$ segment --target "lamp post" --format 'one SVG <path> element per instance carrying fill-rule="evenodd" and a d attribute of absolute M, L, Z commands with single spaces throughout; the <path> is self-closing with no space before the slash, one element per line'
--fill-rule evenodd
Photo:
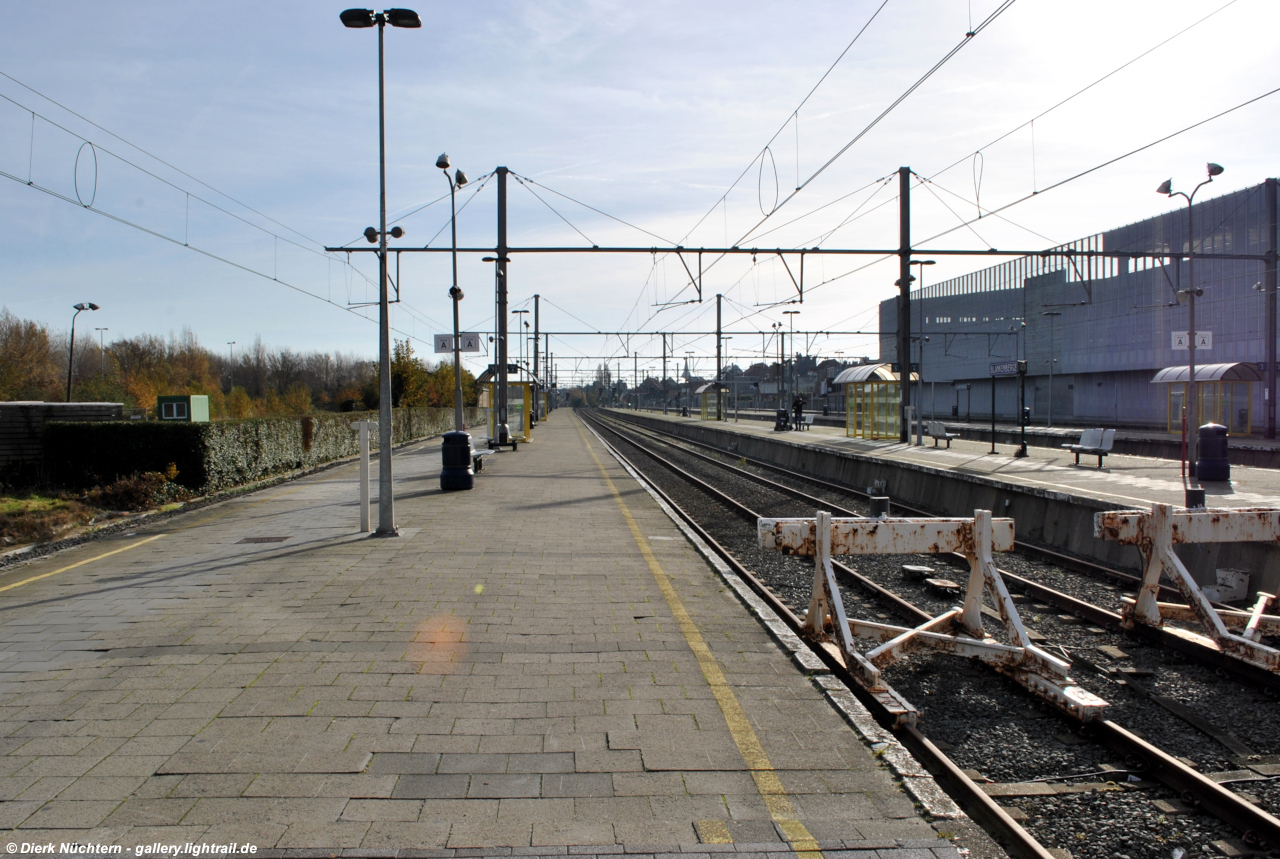
<path fill-rule="evenodd" d="M 227 344 L 229 347 L 229 374 L 230 388 L 234 390 L 234 347 L 237 341 L 228 341 Z"/>
<path fill-rule="evenodd" d="M 923 277 L 923 267 L 937 264 L 935 260 L 910 260 L 909 265 L 918 266 L 918 281 L 917 292 L 920 305 L 919 344 L 919 368 L 917 382 L 917 396 L 914 401 L 918 411 L 917 418 L 916 445 L 922 447 L 923 427 L 923 357 L 926 343 L 929 338 L 924 335 L 923 295 L 919 293 L 924 288 Z M 910 370 L 908 365 L 906 378 L 909 378 Z"/>
<path fill-rule="evenodd" d="M 421 22 L 417 13 L 409 9 L 393 8 L 377 14 L 368 9 L 347 9 L 340 13 L 340 19 L 346 28 L 361 29 L 377 26 L 378 35 L 378 93 L 380 192 L 380 230 L 366 229 L 365 236 L 371 243 L 378 242 L 379 279 L 379 525 L 374 535 L 385 537 L 398 536 L 394 514 L 394 498 L 392 480 L 392 404 L 390 355 L 386 207 L 384 30 L 387 23 L 398 28 L 421 28 Z M 391 234 L 397 238 L 403 235 L 403 230 L 396 226 Z"/>
<path fill-rule="evenodd" d="M 452 249 L 452 285 L 448 293 L 452 299 L 453 319 L 453 343 L 455 380 L 454 401 L 455 430 L 461 432 L 465 430 L 460 353 L 459 304 L 464 296 L 458 285 L 457 263 L 456 204 L 455 200 L 456 190 L 469 182 L 466 176 L 460 169 L 456 170 L 454 178 L 449 175 L 450 160 L 447 154 L 441 153 L 435 165 L 442 170 L 450 188 Z"/>
<path fill-rule="evenodd" d="M 1054 336 L 1055 320 L 1061 315 L 1061 311 L 1043 311 L 1042 316 L 1049 317 L 1051 329 L 1050 346 L 1050 356 L 1047 360 L 1049 371 L 1049 391 L 1047 413 L 1047 427 L 1052 428 L 1053 387 L 1054 365 L 1056 364 Z"/>
<path fill-rule="evenodd" d="M 1207 179 L 1196 185 L 1190 194 L 1173 191 L 1171 178 L 1162 183 L 1156 191 L 1169 197 L 1182 196 L 1187 202 L 1187 233 L 1188 287 L 1178 292 L 1179 299 L 1187 301 L 1189 314 L 1188 329 L 1189 372 L 1186 407 L 1189 426 L 1189 436 L 1187 450 L 1187 474 L 1195 478 L 1198 449 L 1198 403 L 1195 373 L 1196 332 L 1195 327 L 1195 297 L 1202 292 L 1196 288 L 1194 278 L 1194 253 L 1193 200 L 1196 193 L 1200 188 L 1212 182 L 1214 177 L 1223 173 L 1225 168 L 1215 163 L 1207 163 Z"/>
<path fill-rule="evenodd" d="M 694 368 L 691 363 L 695 353 L 689 352 L 685 352 L 685 417 L 691 416 L 694 409 Z"/>
<path fill-rule="evenodd" d="M 88 310 L 95 311 L 101 308 L 99 306 L 91 302 L 85 303 L 78 303 L 73 306 L 76 311 L 72 319 L 71 324 L 69 344 L 69 360 L 66 393 L 66 402 L 71 402 L 71 397 L 72 377 L 74 365 L 74 340 L 75 320 L 79 313 Z"/>
<path fill-rule="evenodd" d="M 94 328 L 95 331 L 99 332 L 100 338 L 100 376 L 105 376 L 105 337 L 104 332 L 110 329 L 106 327 L 102 327 L 100 328 Z"/>
<path fill-rule="evenodd" d="M 521 333 L 521 328 L 520 321 L 522 321 L 524 315 L 530 312 L 526 309 L 511 310 L 512 315 L 518 315 L 517 330 L 517 334 L 520 335 L 519 341 L 518 358 L 518 366 L 524 367 L 524 337 Z"/>
<path fill-rule="evenodd" d="M 795 364 L 793 355 L 794 349 L 794 316 L 801 312 L 797 310 L 787 310 L 782 312 L 789 317 L 789 328 L 791 335 L 791 346 L 789 350 L 784 353 L 786 356 L 784 367 L 784 372 L 787 378 L 787 385 L 791 393 L 796 393 L 797 384 L 794 373 Z"/>
<path fill-rule="evenodd" d="M 771 323 L 771 327 L 774 331 L 775 337 L 778 337 L 778 361 L 777 368 L 778 408 L 785 408 L 784 401 L 785 397 L 783 367 L 784 343 L 783 345 L 781 330 L 783 326 L 780 322 Z"/>

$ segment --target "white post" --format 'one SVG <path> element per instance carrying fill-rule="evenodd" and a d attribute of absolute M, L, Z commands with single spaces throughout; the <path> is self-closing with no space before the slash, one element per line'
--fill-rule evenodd
<path fill-rule="evenodd" d="M 352 423 L 351 428 L 359 430 L 359 450 L 360 454 L 359 469 L 359 491 L 360 531 L 366 533 L 371 530 L 370 515 L 370 420 L 364 420 Z"/>

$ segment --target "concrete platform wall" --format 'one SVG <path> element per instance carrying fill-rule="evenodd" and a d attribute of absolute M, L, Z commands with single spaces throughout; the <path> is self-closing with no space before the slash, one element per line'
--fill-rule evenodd
<path fill-rule="evenodd" d="M 1142 561 L 1137 549 L 1093 537 L 1094 513 L 1125 507 L 1095 499 L 1004 483 L 979 476 L 816 447 L 782 437 L 773 438 L 734 432 L 711 423 L 674 421 L 637 413 L 613 413 L 618 417 L 796 471 L 856 487 L 865 488 L 882 479 L 891 499 L 941 515 L 970 517 L 975 509 L 989 509 L 995 515 L 1015 518 L 1018 537 L 1137 573 Z M 1259 588 L 1272 592 L 1280 583 L 1280 548 L 1264 544 L 1227 544 L 1176 547 L 1180 558 L 1200 583 L 1212 584 L 1216 568 L 1243 568 L 1251 571 L 1251 592 Z"/>

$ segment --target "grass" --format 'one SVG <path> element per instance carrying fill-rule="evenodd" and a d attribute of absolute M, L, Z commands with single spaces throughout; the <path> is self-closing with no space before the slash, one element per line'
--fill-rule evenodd
<path fill-rule="evenodd" d="M 50 540 L 69 528 L 89 523 L 99 511 L 74 499 L 60 496 L 31 493 L 32 494 L 0 496 L 0 547 L 5 548 L 30 543 Z"/>

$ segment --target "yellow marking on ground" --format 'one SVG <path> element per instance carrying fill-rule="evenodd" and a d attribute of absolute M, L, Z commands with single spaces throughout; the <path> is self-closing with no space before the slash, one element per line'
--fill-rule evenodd
<path fill-rule="evenodd" d="M 635 542 L 647 564 L 703 674 L 723 714 L 731 734 L 773 819 L 797 855 L 818 859 L 823 856 L 816 841 L 801 821 L 796 818 L 794 808 L 756 733 L 716 659 L 679 597 L 668 575 L 659 563 L 637 522 L 590 443 L 579 418 L 578 432 L 621 511 Z"/>
<path fill-rule="evenodd" d="M 11 584 L 0 587 L 0 592 L 11 590 L 36 581 L 57 575 L 70 570 L 135 548 L 163 537 L 166 534 L 160 534 L 137 541 L 131 544 L 72 564 L 53 571 L 34 576 Z"/>

